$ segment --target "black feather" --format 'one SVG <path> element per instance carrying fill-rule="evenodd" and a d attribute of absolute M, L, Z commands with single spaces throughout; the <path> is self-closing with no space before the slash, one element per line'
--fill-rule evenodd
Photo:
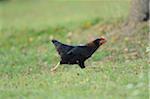
<path fill-rule="evenodd" d="M 52 42 L 55 46 L 56 49 L 61 57 L 65 55 L 67 52 L 73 48 L 73 46 L 67 45 L 60 42 L 56 40 L 52 40 Z"/>
<path fill-rule="evenodd" d="M 97 42 L 95 41 L 91 42 L 92 46 L 89 46 L 88 44 L 81 46 L 73 46 L 64 44 L 56 40 L 52 40 L 52 41 L 56 48 L 61 58 L 60 64 L 78 64 L 81 68 L 85 68 L 84 61 L 91 57 L 94 52 L 98 49 L 100 45 L 98 44 L 97 43 L 98 41 L 99 43 L 99 39 Z"/>

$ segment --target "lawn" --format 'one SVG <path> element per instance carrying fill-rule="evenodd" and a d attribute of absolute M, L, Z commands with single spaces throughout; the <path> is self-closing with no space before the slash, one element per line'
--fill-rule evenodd
<path fill-rule="evenodd" d="M 97 0 L 93 1 L 89 0 L 88 1 L 78 0 L 31 0 L 12 0 L 8 1 L 4 1 L 0 2 L 0 7 L 1 11 L 0 16 L 1 29 L 0 34 L 0 99 L 148 99 L 148 61 L 149 61 L 146 49 L 148 45 L 148 33 L 149 29 L 146 24 L 134 33 L 130 35 L 125 35 L 117 31 L 112 33 L 115 30 L 121 27 L 124 20 L 126 20 L 129 12 L 129 0 Z M 90 59 L 86 61 L 86 69 L 81 69 L 76 65 L 61 65 L 56 72 L 50 72 L 50 69 L 58 63 L 59 58 L 55 49 L 50 40 L 53 38 L 57 39 L 64 43 L 76 45 L 80 43 L 83 44 L 101 35 L 105 36 L 109 41 L 99 49 Z"/>

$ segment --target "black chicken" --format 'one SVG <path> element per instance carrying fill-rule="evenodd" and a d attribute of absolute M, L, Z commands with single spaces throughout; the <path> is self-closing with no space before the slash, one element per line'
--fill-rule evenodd
<path fill-rule="evenodd" d="M 61 58 L 61 60 L 60 62 L 57 66 L 52 69 L 52 71 L 56 69 L 57 68 L 59 64 L 78 64 L 82 69 L 85 68 L 84 61 L 85 63 L 85 59 L 86 60 L 92 56 L 92 55 L 99 47 L 100 46 L 106 42 L 106 39 L 102 37 L 101 38 L 97 38 L 97 39 L 91 42 L 84 45 L 74 46 L 64 44 L 56 40 L 52 40 L 52 42 L 55 46 Z"/>

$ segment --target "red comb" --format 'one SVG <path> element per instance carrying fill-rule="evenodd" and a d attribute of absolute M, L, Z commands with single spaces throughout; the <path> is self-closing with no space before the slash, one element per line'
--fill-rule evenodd
<path fill-rule="evenodd" d="M 105 40 L 107 39 L 103 36 L 100 37 L 100 38 Z"/>

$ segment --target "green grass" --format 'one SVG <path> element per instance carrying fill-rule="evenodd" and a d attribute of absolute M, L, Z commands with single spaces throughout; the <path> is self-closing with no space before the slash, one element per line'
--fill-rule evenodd
<path fill-rule="evenodd" d="M 1 14 L 2 16 L 3 29 L 4 28 L 10 28 L 14 29 L 15 28 L 19 29 L 34 28 L 39 29 L 51 26 L 55 26 L 59 24 L 66 25 L 67 23 L 71 27 L 74 25 L 79 25 L 82 20 L 89 19 L 97 17 L 107 20 L 113 18 L 116 18 L 125 17 L 127 14 L 129 0 L 125 0 L 123 3 L 121 0 L 114 1 L 116 0 L 106 1 L 101 1 L 103 0 L 97 1 L 78 1 L 74 0 L 70 1 L 65 1 L 59 2 L 59 0 L 58 1 L 44 0 L 39 0 L 35 2 L 34 0 L 28 1 L 29 2 L 23 1 L 19 2 L 19 0 L 13 2 L 7 3 L 1 3 L 0 5 L 2 10 L 3 10 Z"/>
<path fill-rule="evenodd" d="M 118 32 L 114 34 L 108 34 L 114 30 L 114 29 L 119 27 L 121 22 L 127 18 L 129 7 L 129 0 L 117 0 L 82 1 L 77 1 L 73 0 L 69 1 L 61 0 L 54 1 L 46 0 L 33 0 L 27 1 L 14 0 L 6 2 L 0 2 L 0 7 L 2 11 L 0 14 L 1 29 L 0 34 L 0 99 L 148 99 L 148 58 L 146 50 L 148 39 L 148 26 L 146 25 L 135 33 L 129 36 L 124 35 Z M 87 68 L 83 70 L 76 65 L 71 66 L 69 65 L 61 65 L 56 72 L 50 72 L 50 70 L 59 60 L 57 53 L 54 47 L 50 42 L 50 39 L 54 37 L 65 43 L 78 44 L 90 41 L 91 39 L 101 35 L 108 37 L 108 42 L 99 49 L 86 63 Z"/>

